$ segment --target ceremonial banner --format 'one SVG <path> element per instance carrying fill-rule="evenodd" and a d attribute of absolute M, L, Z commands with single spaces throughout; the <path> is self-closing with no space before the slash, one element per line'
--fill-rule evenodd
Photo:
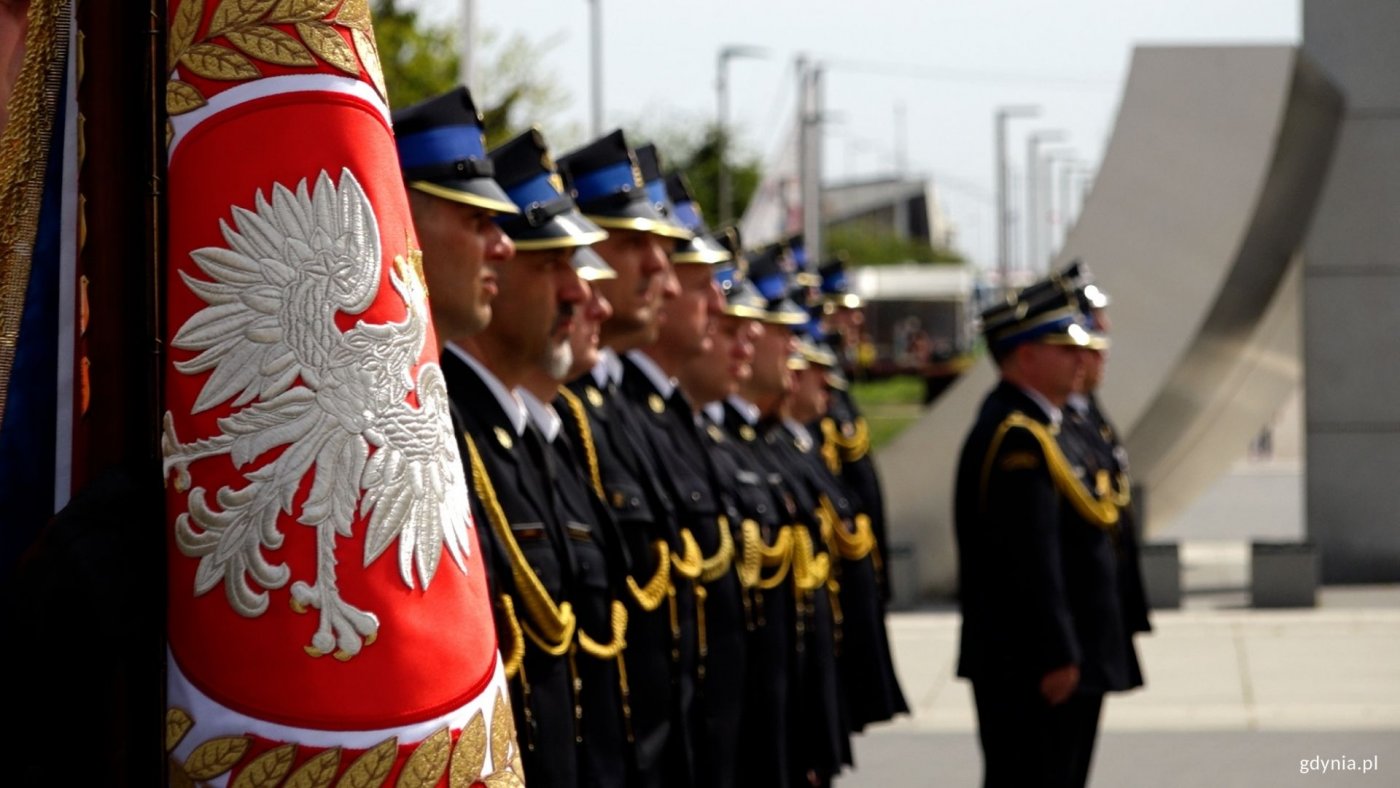
<path fill-rule="evenodd" d="M 515 740 L 480 556 L 449 413 L 408 206 L 394 147 L 366 0 L 170 0 L 168 22 L 168 236 L 166 401 L 162 445 L 167 488 L 169 592 L 169 664 L 167 738 L 173 785 L 189 780 L 246 785 L 420 785 L 521 784 Z"/>

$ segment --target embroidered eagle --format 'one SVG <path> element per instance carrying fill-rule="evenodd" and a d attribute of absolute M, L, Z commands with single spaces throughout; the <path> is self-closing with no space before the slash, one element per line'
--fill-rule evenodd
<path fill-rule="evenodd" d="M 379 295 L 381 250 L 377 223 L 369 200 L 350 170 L 342 169 L 338 184 L 323 170 L 310 191 L 304 178 L 294 191 L 275 183 L 268 201 L 259 189 L 253 210 L 234 206 L 232 227 L 219 221 L 226 247 L 204 247 L 190 254 L 207 281 L 180 271 L 185 285 L 206 304 L 178 328 L 171 345 L 198 354 L 173 366 L 182 375 L 210 373 L 193 406 L 192 415 L 228 403 L 233 413 L 217 420 L 220 435 L 183 444 L 176 435 L 171 412 L 165 414 L 162 444 L 166 477 L 174 470 L 176 490 L 189 490 L 187 511 L 175 520 L 176 544 L 183 555 L 199 559 L 193 592 L 204 595 L 222 581 L 230 607 L 246 617 L 260 617 L 268 607 L 268 590 L 283 587 L 291 578 L 287 564 L 269 562 L 267 553 L 283 545 L 278 515 L 285 513 L 316 532 L 316 571 L 313 583 L 299 578 L 289 589 L 294 610 L 318 609 L 319 625 L 306 651 L 316 657 L 330 652 L 345 661 L 378 635 L 378 618 L 342 600 L 337 585 L 335 539 L 351 537 L 355 517 L 367 517 L 362 564 L 371 565 L 397 538 L 399 575 L 407 588 L 429 587 L 444 549 L 465 573 L 470 516 L 462 467 L 450 423 L 446 384 L 436 362 L 415 366 L 424 347 L 429 319 L 423 283 L 414 262 L 396 257 L 388 279 L 408 310 L 404 322 L 371 324 L 361 320 L 342 332 L 335 316 L 363 314 Z M 190 463 L 227 454 L 245 484 L 222 486 L 210 500 L 204 487 L 190 488 Z M 308 495 L 295 513 L 293 499 L 307 474 L 314 475 Z M 249 466 L 281 449 L 274 458 L 248 470 Z"/>

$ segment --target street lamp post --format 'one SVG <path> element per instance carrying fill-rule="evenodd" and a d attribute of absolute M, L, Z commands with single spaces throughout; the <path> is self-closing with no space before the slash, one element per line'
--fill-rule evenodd
<path fill-rule="evenodd" d="M 1027 249 L 1026 260 L 1026 269 L 1033 269 L 1037 264 L 1040 251 L 1039 246 L 1041 221 L 1038 190 L 1039 147 L 1042 142 L 1063 140 L 1066 134 L 1062 129 L 1032 131 L 1027 138 L 1026 175 L 1026 199 L 1027 203 L 1026 234 Z"/>
<path fill-rule="evenodd" d="M 760 58 L 766 56 L 766 50 L 758 47 L 741 45 L 726 45 L 719 50 L 717 61 L 716 92 L 717 96 L 717 138 L 718 177 L 717 190 L 718 217 L 720 226 L 728 225 L 733 219 L 732 175 L 727 162 L 729 135 L 729 116 L 728 65 L 731 59 L 741 57 Z"/>
<path fill-rule="evenodd" d="M 591 133 L 593 138 L 601 137 L 603 121 L 602 63 L 601 0 L 588 0 L 590 8 L 591 74 Z"/>
<path fill-rule="evenodd" d="M 1067 227 L 1068 206 L 1063 191 L 1056 197 L 1055 165 L 1060 165 L 1061 174 L 1076 161 L 1076 150 L 1071 147 L 1053 147 L 1042 151 L 1041 169 L 1038 176 L 1042 201 L 1042 211 L 1046 219 L 1041 226 L 1040 242 L 1041 259 L 1032 261 L 1033 266 L 1045 265 L 1047 270 L 1059 247 L 1056 236 L 1057 228 Z"/>
<path fill-rule="evenodd" d="M 1006 128 L 1008 120 L 1018 117 L 1032 117 L 1039 114 L 1039 108 L 1032 105 L 1000 106 L 995 114 L 997 233 L 997 263 L 1003 294 L 1010 292 L 1010 274 L 1009 247 L 1010 240 L 1009 221 L 1009 188 L 1006 158 Z"/>

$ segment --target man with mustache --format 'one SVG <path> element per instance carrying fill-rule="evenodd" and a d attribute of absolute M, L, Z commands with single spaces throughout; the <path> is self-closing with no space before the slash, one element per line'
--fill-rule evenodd
<path fill-rule="evenodd" d="M 594 284 L 614 310 L 598 330 L 603 347 L 596 365 L 566 386 L 577 408 L 571 408 L 565 429 L 581 459 L 596 476 L 596 488 L 617 523 L 631 561 L 626 580 L 628 621 L 625 667 L 631 689 L 630 704 L 637 784 L 644 786 L 695 786 L 696 767 L 692 739 L 697 648 L 694 583 L 690 578 L 672 576 L 672 554 L 681 555 L 684 548 L 672 497 L 665 488 L 635 405 L 621 393 L 624 354 L 657 338 L 662 301 L 678 296 L 680 286 L 671 271 L 668 254 L 677 241 L 693 235 L 663 214 L 647 193 L 636 158 L 621 131 L 614 131 L 560 158 L 560 165 L 582 213 L 609 232 L 609 237 L 593 248 L 617 274 Z"/>

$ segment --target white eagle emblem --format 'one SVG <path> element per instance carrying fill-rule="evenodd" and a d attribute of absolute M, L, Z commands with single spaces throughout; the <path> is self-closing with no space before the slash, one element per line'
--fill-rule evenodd
<path fill-rule="evenodd" d="M 234 413 L 217 420 L 220 435 L 182 444 L 167 410 L 162 445 L 166 477 L 174 470 L 176 490 L 189 490 L 191 462 L 226 454 L 238 470 L 280 448 L 276 458 L 242 475 L 245 486 L 223 486 L 210 501 L 200 486 L 189 491 L 188 508 L 174 523 L 178 549 L 198 561 L 193 593 L 204 594 L 223 582 L 229 605 L 243 616 L 258 617 L 268 609 L 268 589 L 282 588 L 291 578 L 286 563 L 270 564 L 264 551 L 280 548 L 279 513 L 293 514 L 293 499 L 308 472 L 315 476 L 296 522 L 316 529 L 317 569 L 313 584 L 299 579 L 289 589 L 294 610 L 318 609 L 321 620 L 306 652 L 348 659 L 375 640 L 379 624 L 375 614 L 344 602 L 336 585 L 335 537 L 351 538 L 354 517 L 368 515 L 363 562 L 368 567 L 397 539 L 401 580 L 412 590 L 416 576 L 426 590 L 436 571 L 444 548 L 465 573 L 471 523 L 464 477 L 451 425 L 445 381 L 437 363 L 424 363 L 411 375 L 424 346 L 429 317 L 421 279 L 413 264 L 398 256 L 388 278 L 408 309 L 403 323 L 370 324 L 361 320 L 345 332 L 336 325 L 336 314 L 361 314 L 376 300 L 381 280 L 379 232 L 372 206 L 351 171 L 343 169 L 338 185 L 322 170 L 311 193 L 304 179 L 294 191 L 275 183 L 270 202 L 258 191 L 254 209 L 232 208 L 234 227 L 219 221 L 227 247 L 204 247 L 190 254 L 208 281 L 180 273 L 186 285 L 207 304 L 181 325 L 171 344 L 199 355 L 173 365 L 183 375 L 210 373 L 191 411 L 196 414 L 229 401 Z M 416 391 L 417 408 L 407 400 Z"/>

